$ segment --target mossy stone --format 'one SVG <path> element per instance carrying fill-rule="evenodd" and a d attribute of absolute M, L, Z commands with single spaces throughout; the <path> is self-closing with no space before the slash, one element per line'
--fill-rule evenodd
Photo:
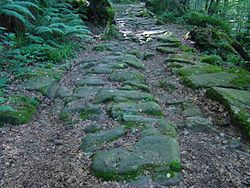
<path fill-rule="evenodd" d="M 131 87 L 133 91 L 133 89 L 135 89 L 142 90 L 148 92 L 150 91 L 149 86 L 145 84 L 136 82 L 137 81 L 126 81 L 123 83 Z"/>
<path fill-rule="evenodd" d="M 249 111 L 250 101 L 250 92 L 241 90 L 225 88 L 214 87 L 214 88 L 209 89 L 206 94 L 209 97 L 223 104 L 230 111 L 232 124 L 239 126 L 244 130 L 244 134 L 249 138 L 250 138 L 250 115 Z"/>
<path fill-rule="evenodd" d="M 98 91 L 97 88 L 93 87 L 79 87 L 74 90 L 73 97 L 82 98 L 86 98 L 86 99 L 96 95 Z"/>
<path fill-rule="evenodd" d="M 180 43 L 178 42 L 174 42 L 172 43 L 161 43 L 157 46 L 162 47 L 175 47 L 173 48 L 178 47 L 180 46 Z"/>
<path fill-rule="evenodd" d="M 154 37 L 158 40 L 158 41 L 166 43 L 180 43 L 180 40 L 177 38 L 173 36 L 161 35 L 159 36 Z"/>
<path fill-rule="evenodd" d="M 27 105 L 20 106 L 12 109 L 4 108 L 4 106 L 0 106 L 0 126 L 4 126 L 3 125 L 8 123 L 14 125 L 18 125 L 25 124 L 29 122 L 36 111 L 36 109 L 34 106 L 26 104 Z"/>
<path fill-rule="evenodd" d="M 102 130 L 102 125 L 98 124 L 91 124 L 89 125 L 85 128 L 84 129 L 85 132 L 88 133 L 93 133 L 98 132 Z"/>
<path fill-rule="evenodd" d="M 203 64 L 198 64 L 198 65 L 186 67 L 174 69 L 173 72 L 183 77 L 189 76 L 192 75 L 206 74 L 211 73 L 215 73 L 223 71 L 223 68 L 215 65 Z"/>
<path fill-rule="evenodd" d="M 113 81 L 120 81 L 122 82 L 131 81 L 139 83 L 145 83 L 145 78 L 143 74 L 138 72 L 132 71 L 116 71 L 110 76 L 110 80 Z"/>
<path fill-rule="evenodd" d="M 113 70 L 113 69 L 107 66 L 98 66 L 91 68 L 87 70 L 87 74 L 112 74 Z"/>
<path fill-rule="evenodd" d="M 119 97 L 125 98 L 131 100 L 142 100 L 155 101 L 155 100 L 154 96 L 148 93 L 132 90 L 127 91 L 127 90 L 108 89 L 107 89 L 102 89 L 97 95 L 96 99 L 96 103 L 101 103 L 111 101 L 115 100 L 113 99 Z"/>
<path fill-rule="evenodd" d="M 143 174 L 144 171 L 147 170 L 152 174 L 157 173 L 154 168 L 162 166 L 162 167 L 167 166 L 174 161 L 180 161 L 179 147 L 177 140 L 171 137 L 163 136 L 146 136 L 140 140 L 129 150 L 125 148 L 120 148 L 112 149 L 108 151 L 104 152 L 98 152 L 94 155 L 92 168 L 95 175 L 106 180 L 113 180 L 132 179 L 138 177 Z"/>
<path fill-rule="evenodd" d="M 106 56 L 102 61 L 107 64 L 114 63 L 112 62 L 120 63 L 124 63 L 128 65 L 129 66 L 139 69 L 144 69 L 145 67 L 145 66 L 136 56 L 129 54 L 120 54 L 118 55 L 114 55 Z"/>
<path fill-rule="evenodd" d="M 159 46 L 155 49 L 158 51 L 162 53 L 167 54 L 177 53 L 178 51 L 178 49 L 174 48 Z"/>
<path fill-rule="evenodd" d="M 96 78 L 92 77 L 87 77 L 85 78 L 84 78 L 78 81 L 77 84 L 79 86 L 85 86 L 83 85 L 88 86 L 103 86 L 107 83 L 101 79 Z"/>
<path fill-rule="evenodd" d="M 87 136 L 82 139 L 82 143 L 81 148 L 84 152 L 93 152 L 99 148 L 100 146 L 104 144 L 115 140 L 124 135 L 125 135 L 125 131 L 123 126 L 119 126 L 119 127 L 114 128 L 110 130 L 104 131 L 99 132 L 95 133 L 88 134 Z"/>
<path fill-rule="evenodd" d="M 165 90 L 170 92 L 176 90 L 177 88 L 176 83 L 175 83 L 169 79 L 167 78 L 163 80 L 161 80 L 159 81 L 160 87 L 161 87 Z"/>
<path fill-rule="evenodd" d="M 18 95 L 14 95 L 7 99 L 7 101 L 8 105 L 0 105 L 0 126 L 4 126 L 3 125 L 8 123 L 13 125 L 17 125 L 24 124 L 29 122 L 36 111 L 36 106 L 37 106 L 39 102 L 35 99 L 27 97 L 28 96 Z"/>
<path fill-rule="evenodd" d="M 195 130 L 193 131 L 208 132 L 214 132 L 214 130 L 212 122 L 206 118 L 200 117 L 188 117 L 186 122 L 186 126 L 190 129 Z"/>
<path fill-rule="evenodd" d="M 144 113 L 149 115 L 162 116 L 163 114 L 163 113 L 160 107 L 157 103 L 152 101 L 147 101 L 149 102 L 133 103 L 123 103 L 113 104 L 111 107 L 110 111 L 113 118 L 117 118 L 121 117 L 126 114 L 137 114 Z"/>
<path fill-rule="evenodd" d="M 182 114 L 186 117 L 193 117 L 197 116 L 199 117 L 203 117 L 203 113 L 201 111 L 200 107 L 198 105 L 191 103 L 183 103 L 182 106 L 183 110 Z"/>
<path fill-rule="evenodd" d="M 244 83 L 240 85 L 234 82 L 235 80 L 239 79 L 239 74 L 227 72 L 220 72 L 216 73 L 204 74 L 197 75 L 193 75 L 185 77 L 184 82 L 184 83 L 193 88 L 202 88 L 219 87 L 217 86 L 224 87 L 229 87 L 233 88 L 246 89 L 250 88 L 250 83 Z"/>
<path fill-rule="evenodd" d="M 102 114 L 102 110 L 101 109 L 98 105 L 90 104 L 82 104 L 77 102 L 79 101 L 74 101 L 68 104 L 67 105 L 63 111 L 71 114 L 78 113 L 79 113 L 81 118 L 85 120 L 88 119 L 93 119 L 97 118 Z"/>
<path fill-rule="evenodd" d="M 165 61 L 166 64 L 171 63 L 178 62 L 176 63 L 189 64 L 193 64 L 195 63 L 191 60 L 183 58 L 177 57 L 173 57 L 171 58 L 167 58 Z"/>
<path fill-rule="evenodd" d="M 34 90 L 39 91 L 44 94 L 45 94 L 50 86 L 56 82 L 56 79 L 49 77 L 35 77 L 31 78 L 20 85 L 19 84 L 19 88 L 29 90 Z"/>

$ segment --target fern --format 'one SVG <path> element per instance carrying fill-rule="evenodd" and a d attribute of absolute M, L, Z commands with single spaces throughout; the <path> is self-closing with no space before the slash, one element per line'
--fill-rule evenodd
<path fill-rule="evenodd" d="M 15 19 L 19 20 L 20 23 L 27 26 L 28 25 L 30 25 L 30 20 L 34 20 L 36 19 L 30 9 L 31 7 L 34 9 L 39 9 L 39 7 L 35 4 L 31 2 L 27 1 L 9 0 L 2 0 L 0 4 L 0 22 L 4 23 L 4 25 L 7 29 L 11 30 L 12 29 L 12 25 L 8 25 L 9 23 L 13 23 L 18 26 Z"/>

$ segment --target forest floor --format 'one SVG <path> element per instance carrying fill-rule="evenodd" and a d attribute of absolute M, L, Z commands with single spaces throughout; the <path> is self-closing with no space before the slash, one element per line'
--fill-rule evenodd
<path fill-rule="evenodd" d="M 250 183 L 250 155 L 248 145 L 235 128 L 231 126 L 216 126 L 216 119 L 226 119 L 228 113 L 222 105 L 207 98 L 204 94 L 204 90 L 193 90 L 181 84 L 179 77 L 173 74 L 172 70 L 164 61 L 170 54 L 155 51 L 160 41 L 156 38 L 162 34 L 168 32 L 175 36 L 185 45 L 193 46 L 182 38 L 186 32 L 181 26 L 171 25 L 156 25 L 156 20 L 151 17 L 142 17 L 140 13 L 145 7 L 141 4 L 137 5 L 128 5 L 116 6 L 117 11 L 116 22 L 120 32 L 124 37 L 97 42 L 92 48 L 78 54 L 77 58 L 73 60 L 71 68 L 63 77 L 60 82 L 60 87 L 66 88 L 66 92 L 59 98 L 51 99 L 43 97 L 37 113 L 29 124 L 18 126 L 5 126 L 0 129 L 0 187 L 108 187 L 162 187 L 166 186 L 183 188 L 188 187 L 248 187 Z M 174 159 L 178 159 L 178 144 L 174 143 L 177 138 L 179 142 L 182 168 L 180 173 L 181 177 L 179 185 L 175 179 L 154 181 L 151 172 L 143 172 L 144 176 L 130 183 L 126 181 L 117 182 L 109 181 L 103 181 L 92 174 L 93 169 L 98 173 L 105 174 L 105 168 L 110 168 L 112 173 L 112 162 L 108 161 L 108 152 L 112 153 L 112 160 L 119 155 L 142 154 L 146 161 L 135 158 L 131 161 L 127 161 L 121 156 L 122 171 L 144 163 L 148 160 L 157 163 L 159 159 L 144 153 L 135 147 L 141 144 L 144 149 L 153 155 L 157 152 L 161 155 L 173 156 Z M 176 124 L 179 134 L 175 136 L 174 128 L 169 124 L 165 131 L 169 131 L 173 136 L 165 135 L 162 130 L 152 123 L 144 133 L 140 126 L 133 126 L 142 122 L 153 122 L 157 124 L 161 112 L 164 123 L 168 121 Z M 186 122 L 191 123 L 197 119 L 205 124 L 203 128 L 186 126 Z M 129 54 L 135 54 L 143 60 L 139 61 Z M 165 140 L 171 145 L 158 145 Z M 145 142 L 150 136 L 149 146 L 144 146 Z M 126 130 L 121 124 L 133 127 Z M 182 53 L 180 49 L 174 48 L 178 53 Z M 157 151 L 160 146 L 164 151 Z M 145 107 L 137 107 L 144 103 Z M 122 123 L 118 118 L 122 115 Z M 159 143 L 153 142 L 160 138 Z M 92 153 L 96 154 L 94 159 Z M 215 125 L 210 126 L 211 122 Z"/>

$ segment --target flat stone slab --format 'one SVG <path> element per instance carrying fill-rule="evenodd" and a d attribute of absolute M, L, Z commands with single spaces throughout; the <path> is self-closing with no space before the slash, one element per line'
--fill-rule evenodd
<path fill-rule="evenodd" d="M 143 83 L 139 83 L 136 81 L 126 81 L 122 83 L 125 83 L 123 84 L 128 86 L 132 89 L 130 90 L 136 90 L 136 89 L 145 91 L 149 92 L 150 91 L 149 86 Z"/>
<path fill-rule="evenodd" d="M 84 152 L 93 152 L 98 149 L 101 145 L 105 145 L 104 144 L 115 140 L 124 135 L 125 135 L 125 130 L 123 126 L 119 126 L 121 127 L 117 127 L 110 130 L 104 131 L 99 132 L 95 133 L 88 134 L 87 136 L 83 138 L 81 147 Z"/>
<path fill-rule="evenodd" d="M 230 89 L 215 87 L 213 87 L 207 91 L 207 96 L 225 105 L 226 108 L 230 111 L 232 123 L 243 128 L 245 134 L 249 139 L 250 137 L 250 91 L 246 91 L 234 89 Z"/>
<path fill-rule="evenodd" d="M 77 82 L 77 85 L 82 86 L 86 85 L 87 86 L 103 86 L 107 83 L 101 79 L 96 78 L 92 77 L 88 77 L 83 79 L 82 79 Z"/>
<path fill-rule="evenodd" d="M 90 74 L 111 74 L 112 73 L 114 69 L 111 68 L 107 66 L 96 66 L 98 67 L 93 67 L 87 70 L 87 73 Z"/>
<path fill-rule="evenodd" d="M 162 136 L 146 136 L 137 142 L 132 148 L 128 149 L 124 147 L 114 149 L 104 152 L 97 152 L 93 157 L 93 162 L 92 169 L 95 175 L 106 180 L 112 180 L 133 179 L 141 176 L 147 171 L 151 178 L 160 174 L 163 175 L 160 169 L 164 169 L 165 178 L 172 179 L 180 170 L 180 158 L 178 141 L 171 137 L 160 135 Z M 176 166 L 178 168 L 172 168 Z"/>
<path fill-rule="evenodd" d="M 160 107 L 157 103 L 152 101 L 147 101 L 149 102 L 133 103 L 113 103 L 110 109 L 111 116 L 114 118 L 118 118 L 124 116 L 122 115 L 131 114 L 138 114 L 142 113 L 150 115 L 162 116 L 163 114 L 163 113 Z"/>
<path fill-rule="evenodd" d="M 217 73 L 205 74 L 197 75 L 193 75 L 189 76 L 184 79 L 184 83 L 185 83 L 189 86 L 196 89 L 197 88 L 201 88 L 220 87 L 232 88 L 243 89 L 249 89 L 250 87 L 250 83 L 247 83 L 245 82 L 243 77 L 239 74 L 227 72 L 219 72 Z M 247 75 L 245 79 L 248 80 Z M 250 76 L 250 75 L 248 75 L 249 78 Z"/>
<path fill-rule="evenodd" d="M 161 35 L 153 37 L 156 38 L 158 41 L 168 43 L 180 43 L 180 40 L 177 38 L 173 36 Z"/>
<path fill-rule="evenodd" d="M 165 54 L 171 54 L 179 52 L 178 51 L 178 49 L 177 48 L 173 48 L 167 47 L 159 46 L 155 49 L 158 51 Z"/>
<path fill-rule="evenodd" d="M 87 133 L 93 133 L 101 131 L 103 128 L 103 126 L 99 124 L 91 124 L 87 126 L 84 128 L 84 131 Z"/>
<path fill-rule="evenodd" d="M 183 77 L 190 76 L 190 75 L 194 75 L 207 74 L 221 72 L 223 71 L 223 68 L 215 65 L 213 65 L 207 64 L 202 63 L 192 66 L 179 68 L 173 69 L 173 72 Z"/>
<path fill-rule="evenodd" d="M 79 101 L 74 101 L 72 102 L 67 104 L 67 105 L 63 111 L 63 112 L 73 114 L 78 113 L 83 120 L 90 119 L 98 119 L 98 117 L 101 117 L 102 111 L 100 107 L 100 106 L 92 104 L 82 104 L 77 102 Z"/>
<path fill-rule="evenodd" d="M 115 55 L 107 56 L 101 61 L 107 64 L 114 63 L 112 62 L 120 63 L 124 63 L 128 65 L 129 66 L 139 69 L 144 69 L 145 67 L 145 66 L 136 56 L 129 54 L 122 54 L 118 55 Z"/>
<path fill-rule="evenodd" d="M 180 42 L 174 42 L 172 43 L 161 43 L 157 46 L 162 47 L 179 47 L 181 45 Z"/>
<path fill-rule="evenodd" d="M 189 64 L 193 64 L 195 63 L 191 60 L 179 57 L 180 58 L 176 57 L 172 57 L 174 58 L 167 58 L 165 61 L 166 64 L 170 63 L 174 63 L 174 62 L 178 63 Z"/>
<path fill-rule="evenodd" d="M 53 78 L 49 77 L 34 77 L 24 82 L 20 85 L 19 84 L 19 88 L 29 90 L 34 90 L 42 92 L 44 94 L 45 94 L 50 86 L 55 82 L 57 81 Z"/>
<path fill-rule="evenodd" d="M 188 117 L 186 122 L 186 126 L 190 129 L 195 130 L 193 131 L 206 132 L 213 132 L 214 130 L 212 122 L 206 118 L 200 117 Z"/>
<path fill-rule="evenodd" d="M 145 78 L 143 74 L 138 72 L 132 71 L 116 71 L 110 76 L 110 80 L 112 81 L 131 82 L 141 83 L 145 83 Z"/>
<path fill-rule="evenodd" d="M 125 90 L 109 89 L 103 89 L 97 94 L 96 101 L 97 103 L 101 103 L 110 101 L 114 101 L 117 98 L 121 98 L 129 100 L 142 100 L 155 101 L 155 100 L 154 96 L 148 93 L 138 91 L 134 90 L 128 90 L 130 91 Z"/>
<path fill-rule="evenodd" d="M 81 87 L 77 88 L 74 90 L 73 97 L 82 98 L 90 98 L 91 96 L 95 96 L 97 94 L 98 90 L 97 88 L 93 87 Z"/>
<path fill-rule="evenodd" d="M 182 114 L 186 117 L 195 117 L 195 116 L 199 117 L 203 117 L 203 113 L 201 111 L 200 107 L 198 105 L 191 103 L 183 103 L 182 106 L 183 110 Z"/>

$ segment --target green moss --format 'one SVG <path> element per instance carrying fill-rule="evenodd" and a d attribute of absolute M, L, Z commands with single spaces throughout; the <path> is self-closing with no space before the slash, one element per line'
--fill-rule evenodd
<path fill-rule="evenodd" d="M 176 172 L 180 172 L 182 168 L 181 165 L 180 161 L 174 161 L 170 163 L 169 166 L 171 170 L 172 171 Z"/>
<path fill-rule="evenodd" d="M 91 118 L 95 115 L 95 111 L 83 111 L 85 112 L 81 112 L 80 115 L 80 116 L 82 120 L 86 120 Z"/>
<path fill-rule="evenodd" d="M 94 51 L 111 51 L 110 46 L 109 44 L 99 44 L 94 47 L 93 48 Z"/>
<path fill-rule="evenodd" d="M 133 49 L 129 51 L 126 53 L 136 56 L 137 58 L 141 58 L 142 54 L 141 53 L 138 49 Z"/>
<path fill-rule="evenodd" d="M 203 64 L 199 64 L 199 65 L 187 67 L 179 68 L 173 70 L 174 73 L 176 73 L 182 77 L 186 77 L 192 75 L 205 74 L 210 73 L 214 73 L 223 71 L 223 68 L 220 67 L 215 65 Z"/>
<path fill-rule="evenodd" d="M 186 45 L 181 45 L 180 47 L 182 51 L 192 53 L 196 51 L 192 48 Z"/>
<path fill-rule="evenodd" d="M 201 56 L 200 60 L 201 62 L 210 64 L 215 65 L 222 65 L 223 63 L 223 61 L 221 57 L 217 55 L 204 55 L 202 56 Z"/>
<path fill-rule="evenodd" d="M 231 84 L 233 84 L 243 88 L 247 88 L 250 89 L 250 74 L 248 72 L 244 71 L 239 71 L 238 73 L 237 71 L 238 78 L 235 79 L 231 81 Z"/>

